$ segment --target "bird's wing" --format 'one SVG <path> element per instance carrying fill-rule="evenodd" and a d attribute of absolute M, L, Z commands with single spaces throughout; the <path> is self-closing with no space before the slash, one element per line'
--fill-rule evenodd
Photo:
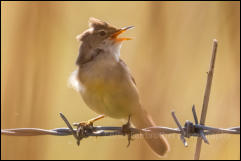
<path fill-rule="evenodd" d="M 131 78 L 132 82 L 136 85 L 136 82 L 133 76 L 132 76 L 130 71 L 128 67 L 125 62 L 121 59 L 119 59 L 120 64 L 125 70 L 126 68 L 126 70 Z"/>

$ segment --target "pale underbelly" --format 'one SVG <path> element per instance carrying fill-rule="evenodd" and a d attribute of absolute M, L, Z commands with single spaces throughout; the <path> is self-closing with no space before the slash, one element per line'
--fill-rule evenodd
<path fill-rule="evenodd" d="M 127 118 L 130 114 L 131 116 L 132 110 L 133 110 L 135 105 L 134 106 L 136 100 L 133 100 L 133 99 L 130 93 L 126 93 L 129 92 L 124 90 L 126 89 L 121 89 L 121 87 L 116 87 L 107 83 L 104 84 L 89 88 L 84 86 L 84 90 L 82 90 L 81 94 L 86 104 L 94 111 L 99 114 L 101 114 L 114 118 Z"/>

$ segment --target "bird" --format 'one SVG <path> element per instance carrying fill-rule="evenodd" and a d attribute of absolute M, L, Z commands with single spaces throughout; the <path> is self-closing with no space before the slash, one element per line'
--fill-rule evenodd
<path fill-rule="evenodd" d="M 137 128 L 143 129 L 144 128 L 156 126 L 152 118 L 141 104 L 138 90 L 134 78 L 133 78 L 129 69 L 125 62 L 120 57 L 120 51 L 123 41 L 132 39 L 130 38 L 119 37 L 120 34 L 130 29 L 134 28 L 134 26 L 130 26 L 121 28 L 118 28 L 105 21 L 100 20 L 91 16 L 89 19 L 89 28 L 75 38 L 80 42 L 81 42 L 76 63 L 77 69 L 70 75 L 70 83 L 74 89 L 76 89 L 81 95 L 87 106 L 98 114 L 117 119 L 126 119 L 131 115 L 131 123 Z M 161 157 L 166 155 L 170 148 L 167 140 L 162 134 L 157 136 L 150 136 L 144 135 L 144 139 L 155 154 Z"/>

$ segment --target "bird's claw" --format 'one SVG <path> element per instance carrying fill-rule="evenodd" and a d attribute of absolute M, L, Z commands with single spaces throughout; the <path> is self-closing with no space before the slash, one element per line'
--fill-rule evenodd
<path fill-rule="evenodd" d="M 88 134 L 92 133 L 94 129 L 93 130 L 93 126 L 94 122 L 95 122 L 105 117 L 103 116 L 105 115 L 101 115 L 97 117 L 89 120 L 85 122 L 73 123 L 73 125 L 77 127 L 77 129 L 76 134 L 78 138 L 77 141 L 77 145 L 79 145 L 81 140 L 86 137 L 89 136 Z"/>
<path fill-rule="evenodd" d="M 128 143 L 127 147 L 131 146 L 130 145 L 130 142 L 133 140 L 132 137 L 131 125 L 130 122 L 131 116 L 129 116 L 128 121 L 127 123 L 122 126 L 122 132 L 124 136 L 127 135 L 128 137 Z"/>

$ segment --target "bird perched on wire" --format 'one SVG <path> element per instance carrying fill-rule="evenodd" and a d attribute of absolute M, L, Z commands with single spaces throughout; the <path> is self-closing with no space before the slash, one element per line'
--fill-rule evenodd
<path fill-rule="evenodd" d="M 77 68 L 73 73 L 70 80 L 73 87 L 81 94 L 83 99 L 87 106 L 97 113 L 114 118 L 123 119 L 127 119 L 131 114 L 131 121 L 134 126 L 141 129 L 148 127 L 155 126 L 155 124 L 150 116 L 141 105 L 137 87 L 128 67 L 120 57 L 120 49 L 123 41 L 131 39 L 127 38 L 118 37 L 120 34 L 134 27 L 133 26 L 121 28 L 117 28 L 106 22 L 93 18 L 89 18 L 89 28 L 81 34 L 76 37 L 81 43 L 79 50 L 79 54 L 76 62 Z M 164 156 L 169 149 L 168 141 L 161 135 L 156 136 L 148 135 L 143 135 L 146 141 L 154 152 L 160 156 Z"/>

